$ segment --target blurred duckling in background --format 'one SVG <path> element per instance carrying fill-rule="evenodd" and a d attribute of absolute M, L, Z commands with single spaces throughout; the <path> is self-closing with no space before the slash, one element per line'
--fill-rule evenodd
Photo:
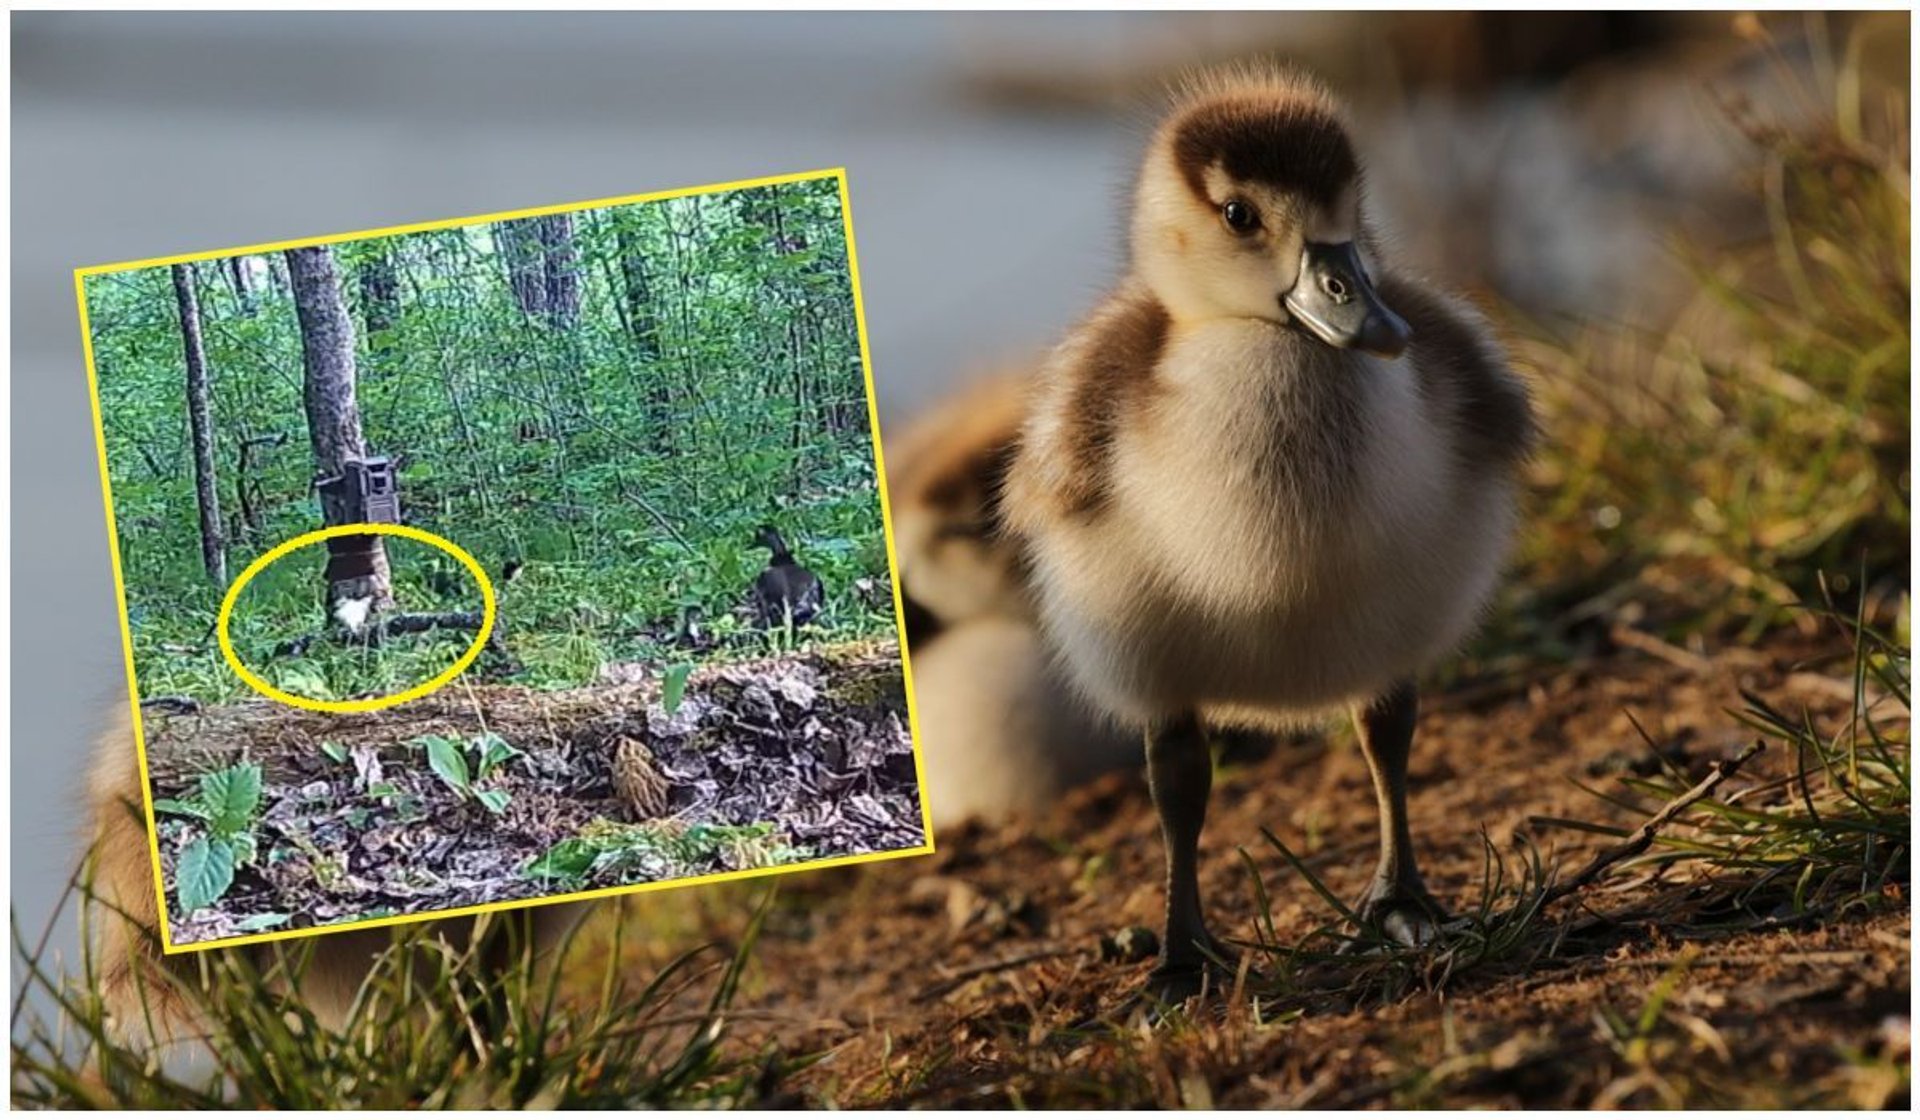
<path fill-rule="evenodd" d="M 751 602 L 757 623 L 764 628 L 805 625 L 816 617 L 824 604 L 824 587 L 817 575 L 797 562 L 778 531 L 772 525 L 761 525 L 755 537 L 754 545 L 770 550 L 769 564 L 757 577 L 751 591 Z"/>
<path fill-rule="evenodd" d="M 1001 488 L 1024 413 L 1028 376 L 1013 373 L 980 380 L 934 406 L 886 446 L 896 553 L 906 616 L 929 805 L 938 828 L 974 818 L 995 821 L 1039 813 L 1052 805 L 1064 791 L 1109 771 L 1138 764 L 1138 740 L 1100 722 L 1062 686 L 1036 631 L 1018 551 L 999 531 Z"/>
<path fill-rule="evenodd" d="M 1042 623 L 1077 689 L 1118 720 L 1145 732 L 1149 780 L 1166 848 L 1168 897 L 1160 961 L 1148 991 L 1169 1000 L 1200 990 L 1210 956 L 1224 955 L 1205 925 L 1198 885 L 1198 847 L 1212 780 L 1208 730 L 1223 723 L 1283 730 L 1343 709 L 1352 714 L 1376 790 L 1382 837 L 1377 873 L 1355 910 L 1368 925 L 1409 943 L 1427 938 L 1443 916 L 1417 870 L 1406 809 L 1408 756 L 1416 715 L 1415 677 L 1454 649 L 1475 625 L 1496 583 L 1514 526 L 1515 470 L 1535 439 L 1529 399 L 1485 325 L 1461 304 L 1389 271 L 1362 215 L 1361 168 L 1341 110 L 1316 82 L 1283 69 L 1221 69 L 1191 81 L 1150 140 L 1135 186 L 1129 274 L 1046 362 L 1006 487 L 1006 519 L 1024 543 Z"/>
<path fill-rule="evenodd" d="M 980 379 L 935 405 L 886 446 L 896 554 L 904 597 L 911 599 L 921 625 L 931 629 L 986 615 L 1032 619 L 1019 551 L 999 533 L 1000 494 L 1024 416 L 1030 376 L 1023 371 Z"/>

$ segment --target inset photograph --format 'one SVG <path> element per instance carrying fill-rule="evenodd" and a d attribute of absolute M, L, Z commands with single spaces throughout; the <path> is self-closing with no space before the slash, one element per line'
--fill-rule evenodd
<path fill-rule="evenodd" d="M 138 921 L 148 916 L 167 950 L 930 850 L 908 709 L 843 172 L 819 173 L 80 271 L 77 279 L 91 366 L 134 704 L 123 755 L 95 784 L 126 803 L 124 836 L 95 888 Z"/>

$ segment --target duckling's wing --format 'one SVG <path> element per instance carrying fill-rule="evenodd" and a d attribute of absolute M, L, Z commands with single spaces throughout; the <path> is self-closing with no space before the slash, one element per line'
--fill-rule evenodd
<path fill-rule="evenodd" d="M 1525 383 L 1515 374 L 1491 326 L 1469 304 L 1444 296 L 1422 284 L 1390 274 L 1382 277 L 1378 288 L 1384 302 L 1407 321 L 1412 331 L 1409 356 L 1424 398 L 1450 418 L 1457 450 L 1465 466 L 1487 470 L 1507 469 L 1530 453 L 1537 439 L 1537 427 Z"/>
<path fill-rule="evenodd" d="M 1002 500 L 1007 526 L 1018 536 L 1043 528 L 1053 517 L 1096 518 L 1107 505 L 1113 484 L 1113 444 L 1124 423 L 1150 404 L 1156 371 L 1171 323 L 1165 308 L 1147 292 L 1130 286 L 1109 297 L 1062 345 L 1043 367 Z"/>

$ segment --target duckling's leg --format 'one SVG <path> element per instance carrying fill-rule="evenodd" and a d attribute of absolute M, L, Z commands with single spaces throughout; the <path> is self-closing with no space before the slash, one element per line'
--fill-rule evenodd
<path fill-rule="evenodd" d="M 1446 914 L 1425 888 L 1416 864 L 1407 811 L 1407 768 L 1417 713 L 1416 687 L 1408 680 L 1353 713 L 1361 749 L 1373 777 L 1380 819 L 1380 859 L 1375 877 L 1355 909 L 1361 921 L 1411 946 L 1429 940 Z"/>
<path fill-rule="evenodd" d="M 1167 868 L 1165 925 L 1159 964 L 1150 982 L 1149 991 L 1162 1000 L 1174 1002 L 1200 992 L 1210 955 L 1220 951 L 1205 926 L 1200 899 L 1197 866 L 1198 843 L 1204 823 L 1212 779 L 1212 759 L 1205 735 L 1197 716 L 1189 713 L 1149 729 L 1146 740 L 1149 782 L 1163 837 Z"/>

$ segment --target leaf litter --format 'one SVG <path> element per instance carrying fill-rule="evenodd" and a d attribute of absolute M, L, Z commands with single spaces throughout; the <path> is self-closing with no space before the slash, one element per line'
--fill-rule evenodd
<path fill-rule="evenodd" d="M 897 644 L 857 644 L 699 669 L 664 695 L 660 676 L 629 667 L 632 683 L 547 692 L 515 687 L 455 685 L 419 702 L 377 713 L 324 716 L 259 701 L 183 714 L 150 713 L 145 723 L 154 797 L 179 799 L 198 787 L 201 775 L 241 761 L 260 763 L 265 779 L 254 833 L 259 853 L 216 904 L 183 914 L 173 887 L 194 822 L 164 815 L 158 824 L 173 941 L 182 945 L 258 931 L 435 911 L 748 868 L 921 847 L 925 838 Z M 648 746 L 668 787 L 665 815 L 642 820 L 611 784 L 612 750 L 625 737 Z M 540 860 L 570 844 L 621 857 L 587 860 L 565 877 L 529 873 L 563 861 Z"/>

